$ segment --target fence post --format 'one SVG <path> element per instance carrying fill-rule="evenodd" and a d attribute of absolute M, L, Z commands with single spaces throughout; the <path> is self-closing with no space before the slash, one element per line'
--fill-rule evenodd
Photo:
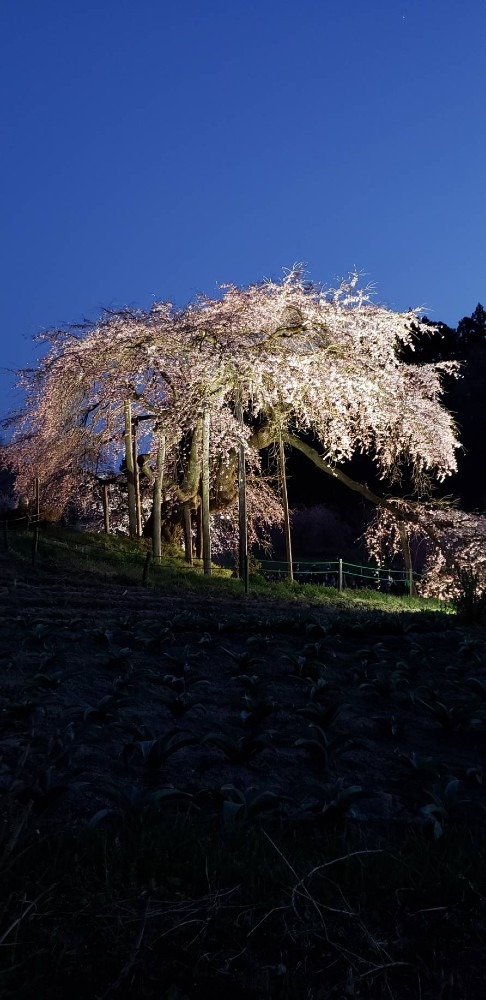
<path fill-rule="evenodd" d="M 413 570 L 411 566 L 410 565 L 409 572 L 409 597 L 413 597 L 414 595 L 414 589 Z"/>
<path fill-rule="evenodd" d="M 38 537 L 39 527 L 38 522 L 34 524 L 33 538 L 32 555 L 32 566 L 35 566 L 37 554 L 38 544 Z"/>
<path fill-rule="evenodd" d="M 339 558 L 338 580 L 338 584 L 339 592 L 342 592 L 343 588 L 343 562 L 342 558 Z"/>
<path fill-rule="evenodd" d="M 151 562 L 152 558 L 152 551 L 149 549 L 146 554 L 142 578 L 143 586 L 146 586 L 148 582 L 149 572 Z"/>

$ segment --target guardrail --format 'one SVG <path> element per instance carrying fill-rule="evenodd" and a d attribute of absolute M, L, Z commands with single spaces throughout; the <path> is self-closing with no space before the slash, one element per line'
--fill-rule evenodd
<path fill-rule="evenodd" d="M 419 574 L 414 574 L 412 570 L 396 569 L 372 566 L 368 564 L 354 564 L 339 558 L 335 560 L 318 561 L 292 560 L 292 576 L 300 582 L 310 582 L 337 588 L 340 592 L 349 587 L 375 587 L 386 592 L 390 592 L 398 587 L 408 590 L 409 595 L 413 596 L 415 579 L 419 579 Z M 263 576 L 272 579 L 289 579 L 290 564 L 283 560 L 260 560 L 260 571 Z"/>

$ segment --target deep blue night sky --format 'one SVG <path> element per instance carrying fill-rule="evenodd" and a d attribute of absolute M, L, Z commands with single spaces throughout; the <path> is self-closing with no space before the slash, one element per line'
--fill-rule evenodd
<path fill-rule="evenodd" d="M 40 329 L 97 315 L 101 307 L 128 304 L 148 307 L 155 296 L 182 305 L 200 291 L 216 295 L 218 282 L 244 283 L 280 275 L 282 267 L 303 260 L 311 277 L 328 285 L 357 266 L 377 287 L 377 298 L 397 310 L 423 304 L 431 317 L 454 324 L 485 298 L 486 4 L 479 0 L 292 0 L 186 0 L 185 4 L 153 0 L 1 0 L 0 9 L 2 120 L 2 237 L 3 315 L 0 366 L 12 369 L 35 361 L 31 337 Z M 15 403 L 8 372 L 2 379 L 3 413 Z"/>

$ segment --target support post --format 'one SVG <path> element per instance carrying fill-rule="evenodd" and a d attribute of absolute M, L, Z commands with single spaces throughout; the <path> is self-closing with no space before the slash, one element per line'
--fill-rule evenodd
<path fill-rule="evenodd" d="M 33 534 L 32 557 L 32 566 L 35 566 L 36 562 L 38 547 L 38 540 L 39 526 L 37 521 L 34 525 Z"/>
<path fill-rule="evenodd" d="M 200 560 L 202 559 L 202 504 L 200 495 L 197 498 L 196 521 L 196 558 Z"/>
<path fill-rule="evenodd" d="M 165 461 L 166 439 L 164 434 L 159 433 L 155 478 L 153 488 L 152 540 L 152 545 L 153 557 L 159 564 L 161 560 L 161 509 L 163 480 Z"/>
<path fill-rule="evenodd" d="M 338 586 L 339 592 L 343 592 L 343 562 L 342 558 L 339 558 L 338 565 Z"/>
<path fill-rule="evenodd" d="M 125 461 L 128 489 L 129 533 L 131 537 L 137 536 L 137 523 L 136 500 L 134 475 L 133 454 L 132 427 L 131 404 L 130 399 L 126 399 L 124 404 L 125 444 Z"/>
<path fill-rule="evenodd" d="M 34 510 L 37 523 L 40 516 L 40 503 L 39 482 L 39 478 L 35 476 L 34 483 Z"/>
<path fill-rule="evenodd" d="M 142 578 L 143 586 L 147 586 L 148 582 L 150 565 L 152 558 L 152 553 L 150 549 L 146 553 Z"/>
<path fill-rule="evenodd" d="M 211 549 L 210 526 L 209 497 L 209 487 L 210 483 L 209 474 L 209 455 L 210 433 L 210 411 L 208 405 L 205 404 L 203 415 L 202 438 L 202 454 L 201 458 L 202 468 L 201 472 L 202 490 L 202 529 L 203 551 L 203 571 L 205 575 L 211 576 Z"/>
<path fill-rule="evenodd" d="M 110 532 L 110 521 L 109 498 L 109 487 L 107 483 L 104 483 L 102 487 L 103 516 L 104 518 L 104 533 L 108 535 Z"/>
<path fill-rule="evenodd" d="M 133 461 L 133 473 L 134 479 L 135 501 L 136 523 L 136 533 L 137 537 L 142 537 L 142 515 L 141 508 L 140 485 L 139 468 L 137 458 L 138 451 L 137 446 L 137 441 L 136 422 L 133 420 L 132 437 Z"/>
<path fill-rule="evenodd" d="M 404 523 L 400 519 L 399 524 L 399 530 L 405 569 L 409 587 L 409 597 L 417 596 L 417 592 L 413 578 L 413 570 L 408 535 Z"/>
<path fill-rule="evenodd" d="M 185 556 L 185 560 L 189 565 L 193 566 L 192 532 L 191 509 L 190 502 L 183 505 L 183 527 Z"/>
<path fill-rule="evenodd" d="M 285 538 L 286 560 L 288 564 L 288 576 L 289 580 L 293 581 L 292 549 L 291 542 L 290 517 L 288 503 L 286 473 L 284 444 L 281 436 L 279 442 L 279 454 L 280 474 L 282 497 L 284 513 L 284 530 Z"/>
<path fill-rule="evenodd" d="M 248 545 L 247 514 L 246 489 L 246 474 L 245 451 L 243 443 L 241 443 L 238 452 L 238 486 L 239 508 L 239 576 L 244 582 L 244 590 L 245 594 L 249 594 L 249 568 Z M 236 416 L 241 426 L 243 426 L 243 409 L 241 401 L 238 401 L 236 408 Z"/>

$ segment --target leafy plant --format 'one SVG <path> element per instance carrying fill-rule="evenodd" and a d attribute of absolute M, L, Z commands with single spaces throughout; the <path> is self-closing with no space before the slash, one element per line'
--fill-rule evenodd
<path fill-rule="evenodd" d="M 481 724 L 481 718 L 478 718 L 478 712 L 464 706 L 448 706 L 444 702 L 437 700 L 427 702 L 414 694 L 413 699 L 414 703 L 420 704 L 433 716 L 443 729 L 449 732 L 454 730 L 467 729 L 475 726 Z"/>
<path fill-rule="evenodd" d="M 338 718 L 342 710 L 342 706 L 335 702 L 331 701 L 326 703 L 320 702 L 316 704 L 312 704 L 296 710 L 296 714 L 300 715 L 318 726 L 325 727 L 331 726 Z"/>
<path fill-rule="evenodd" d="M 280 663 L 291 666 L 291 675 L 301 679 L 310 679 L 316 682 L 321 678 L 326 668 L 324 664 L 313 657 L 309 657 L 303 653 L 298 655 L 290 654 L 284 654 L 280 659 Z"/>
<path fill-rule="evenodd" d="M 70 785 L 57 780 L 55 769 L 52 765 L 47 768 L 39 768 L 34 779 L 30 781 L 15 780 L 10 786 L 9 791 L 19 801 L 24 804 L 32 802 L 34 811 L 40 813 L 49 807 L 70 789 L 81 788 L 83 783 L 77 782 Z"/>
<path fill-rule="evenodd" d="M 381 697 L 388 700 L 393 694 L 407 685 L 408 681 L 403 672 L 398 670 L 392 671 L 378 670 L 375 675 L 366 681 L 360 684 L 360 689 L 365 690 L 374 691 Z"/>
<path fill-rule="evenodd" d="M 5 715 L 11 718 L 20 720 L 29 719 L 34 713 L 38 707 L 38 703 L 28 700 L 23 700 L 25 701 L 13 702 L 3 707 L 3 711 Z"/>
<path fill-rule="evenodd" d="M 74 706 L 68 708 L 66 714 L 80 717 L 85 722 L 104 723 L 110 720 L 116 714 L 116 710 L 123 704 L 125 704 L 125 699 L 123 699 L 115 693 L 107 695 L 100 699 L 96 705 Z"/>
<path fill-rule="evenodd" d="M 348 749 L 360 745 L 358 741 L 343 734 L 337 734 L 330 738 L 320 725 L 312 724 L 307 728 L 312 731 L 312 736 L 307 738 L 299 738 L 294 743 L 295 747 L 306 751 L 320 765 L 327 769 L 330 755 L 340 747 L 344 748 L 347 744 Z"/>
<path fill-rule="evenodd" d="M 175 728 L 160 738 L 139 740 L 125 745 L 122 754 L 125 761 L 130 760 L 134 755 L 140 756 L 145 767 L 152 769 L 157 769 L 171 756 L 179 750 L 187 746 L 194 745 L 197 741 L 192 737 Z"/>
<path fill-rule="evenodd" d="M 469 799 L 461 795 L 463 787 L 463 782 L 456 778 L 447 777 L 442 781 L 436 782 L 429 793 L 432 801 L 421 807 L 420 813 L 433 824 L 434 837 L 437 839 L 442 836 L 445 823 L 456 815 L 459 809 L 469 802 Z"/>
<path fill-rule="evenodd" d="M 179 692 L 169 689 L 165 691 L 160 691 L 157 695 L 157 701 L 165 706 L 169 711 L 174 719 L 180 719 L 191 710 L 196 709 L 204 712 L 205 708 L 203 704 L 197 700 L 196 695 L 190 695 L 183 691 Z"/>
<path fill-rule="evenodd" d="M 334 821 L 352 813 L 353 807 L 356 802 L 368 797 L 370 793 L 363 790 L 361 785 L 345 785 L 343 778 L 339 778 L 335 782 L 318 785 L 314 785 L 314 792 L 312 800 L 305 803 L 299 813 L 310 813 L 313 819 L 319 821 Z"/>
<path fill-rule="evenodd" d="M 461 620 L 466 624 L 481 623 L 486 619 L 486 591 L 482 585 L 480 575 L 468 568 L 458 568 L 455 573 L 454 584 L 454 594 L 452 598 L 452 604 Z"/>
<path fill-rule="evenodd" d="M 110 799 L 113 805 L 104 807 L 97 811 L 91 818 L 89 822 L 90 827 L 95 827 L 107 819 L 113 818 L 120 819 L 125 822 L 135 822 L 141 819 L 146 812 L 160 809 L 163 805 L 176 805 L 185 804 L 192 805 L 194 799 L 191 794 L 168 785 L 156 789 L 146 790 L 134 787 L 127 790 L 118 788 L 114 786 L 105 786 L 103 790 L 104 797 Z M 198 808 L 195 804 L 193 808 Z"/>
<path fill-rule="evenodd" d="M 246 673 L 248 669 L 257 665 L 261 665 L 265 662 L 262 657 L 260 657 L 248 651 L 239 652 L 222 646 L 221 650 L 227 654 L 237 665 L 240 671 Z"/>
<path fill-rule="evenodd" d="M 257 727 L 275 711 L 276 703 L 271 697 L 260 694 L 253 695 L 248 693 L 242 700 L 244 707 L 240 715 L 245 724 L 252 727 Z"/>
<path fill-rule="evenodd" d="M 266 733 L 244 736 L 236 739 L 224 734 L 210 733 L 201 740 L 202 745 L 209 744 L 220 750 L 231 763 L 241 765 L 250 763 L 256 756 L 271 745 L 271 734 L 267 731 Z"/>
<path fill-rule="evenodd" d="M 400 754 L 399 759 L 409 770 L 416 774 L 432 774 L 438 777 L 442 769 L 442 765 L 434 761 L 433 757 L 421 755 L 414 752 L 408 754 Z"/>
<path fill-rule="evenodd" d="M 375 724 L 376 730 L 379 734 L 385 737 L 397 738 L 402 736 L 404 729 L 403 722 L 397 718 L 393 713 L 385 717 L 374 717 L 373 720 Z"/>
<path fill-rule="evenodd" d="M 482 700 L 486 701 L 486 682 L 476 677 L 468 677 L 466 683 Z"/>
<path fill-rule="evenodd" d="M 255 818 L 263 812 L 276 811 L 287 798 L 268 790 L 260 791 L 254 786 L 241 790 L 230 783 L 221 787 L 224 826 L 230 831 L 236 827 Z"/>

